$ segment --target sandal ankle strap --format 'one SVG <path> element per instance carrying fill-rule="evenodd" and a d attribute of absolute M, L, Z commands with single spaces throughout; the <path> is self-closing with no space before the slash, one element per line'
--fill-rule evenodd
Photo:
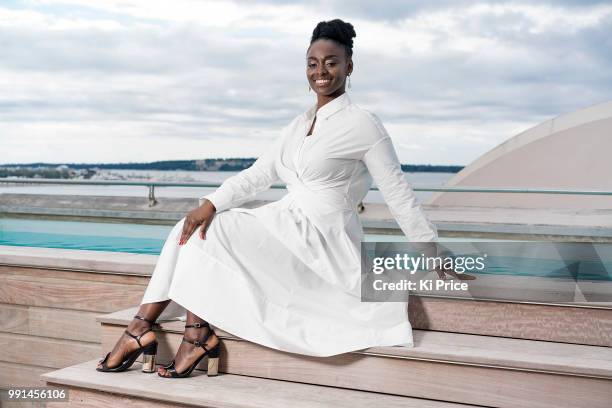
<path fill-rule="evenodd" d="M 158 325 L 156 322 L 138 315 L 134 315 L 134 318 L 145 321 L 146 322 L 150 324 L 151 326 Z"/>
<path fill-rule="evenodd" d="M 201 347 L 207 352 L 209 352 L 208 348 L 205 345 L 208 339 L 214 334 L 215 334 L 213 330 L 211 328 L 204 336 L 204 338 L 200 340 L 191 340 L 187 339 L 184 335 L 182 341 L 195 345 L 197 347 Z"/>
<path fill-rule="evenodd" d="M 208 322 L 200 323 L 198 322 L 196 323 L 183 326 L 186 328 L 201 328 L 206 327 L 210 329 L 210 326 Z"/>
<path fill-rule="evenodd" d="M 131 333 L 126 329 L 125 328 L 125 333 L 136 340 L 140 348 L 143 348 L 142 343 L 141 345 L 140 339 L 147 333 L 153 330 L 151 329 L 153 328 L 149 328 L 139 335 L 135 335 Z"/>

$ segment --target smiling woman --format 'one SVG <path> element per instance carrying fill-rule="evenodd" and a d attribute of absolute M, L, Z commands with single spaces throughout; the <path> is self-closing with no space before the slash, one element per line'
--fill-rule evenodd
<path fill-rule="evenodd" d="M 220 343 L 209 323 L 243 339 L 282 351 L 321 357 L 330 356 L 374 346 L 412 345 L 412 333 L 405 302 L 361 302 L 360 283 L 362 267 L 361 244 L 365 235 L 356 209 L 375 181 L 405 235 L 412 241 L 437 241 L 437 231 L 426 218 L 403 173 L 390 137 L 378 117 L 353 103 L 345 91 L 347 80 L 353 69 L 352 50 L 353 26 L 339 19 L 316 25 L 307 54 L 307 78 L 317 97 L 316 103 L 281 130 L 279 137 L 251 167 L 225 180 L 216 191 L 201 198 L 200 205 L 177 223 L 169 234 L 141 303 L 139 312 L 113 350 L 99 365 L 100 371 L 122 371 L 132 363 L 138 353 L 155 354 L 156 339 L 149 327 L 159 318 L 174 318 L 186 313 L 187 322 L 184 340 L 173 362 L 157 372 L 162 377 L 187 377 L 205 354 L 209 356 L 209 375 L 215 375 Z M 276 183 L 286 183 L 289 193 L 281 199 L 253 209 L 239 206 Z"/>
<path fill-rule="evenodd" d="M 309 89 L 316 88 L 319 107 L 345 92 L 347 78 L 350 86 L 350 76 L 353 70 L 352 53 L 353 39 L 356 35 L 353 26 L 349 23 L 345 23 L 340 20 L 319 23 L 313 33 L 310 46 L 307 51 L 307 76 L 310 84 Z"/>

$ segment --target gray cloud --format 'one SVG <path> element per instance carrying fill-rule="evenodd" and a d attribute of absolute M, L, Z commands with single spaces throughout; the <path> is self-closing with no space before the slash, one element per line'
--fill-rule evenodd
<path fill-rule="evenodd" d="M 125 123 L 142 127 L 137 131 L 180 139 L 204 140 L 233 136 L 259 140 L 242 154 L 254 154 L 266 145 L 272 135 L 314 102 L 314 95 L 307 92 L 303 58 L 310 32 L 294 28 L 293 23 L 305 24 L 298 16 L 286 21 L 279 17 L 268 26 L 259 23 L 266 15 L 246 16 L 244 23 L 218 27 L 192 21 L 165 20 L 160 16 L 148 18 L 80 6 L 82 24 L 59 28 L 48 25 L 63 16 L 65 8 L 50 13 L 43 8 L 30 10 L 47 18 L 0 25 L 0 46 L 4 52 L 0 65 L 0 141 L 8 135 L 21 135 L 19 126 L 37 123 L 36 133 L 55 134 L 57 123 L 75 128 L 93 123 Z M 417 162 L 465 164 L 504 139 L 547 118 L 611 99 L 612 75 L 608 68 L 612 62 L 612 11 L 601 9 L 605 2 L 553 2 L 560 19 L 582 13 L 600 14 L 599 20 L 568 26 L 564 20 L 544 25 L 537 13 L 514 3 L 489 1 L 485 4 L 511 4 L 517 6 L 501 10 L 466 11 L 474 2 L 384 2 L 373 8 L 366 1 L 325 3 L 268 1 L 260 4 L 301 5 L 304 16 L 312 16 L 312 29 L 325 16 L 340 12 L 357 27 L 351 95 L 354 101 L 376 113 L 391 130 L 400 145 L 416 145 L 408 132 L 417 130 L 431 136 L 420 141 L 424 150 Z M 408 151 L 400 152 L 400 158 L 414 161 Z M 155 159 L 169 158 L 165 150 L 158 151 Z M 25 161 L 51 160 L 34 155 Z M 233 155 L 233 146 L 226 145 L 227 155 Z M 87 25 L 99 17 L 103 23 Z"/>
<path fill-rule="evenodd" d="M 609 5 L 609 0 L 540 0 L 536 2 L 532 1 L 500 0 L 489 0 L 480 2 L 472 0 L 438 0 L 434 1 L 420 0 L 385 0 L 374 2 L 370 0 L 317 0 L 313 1 L 305 0 L 240 0 L 236 2 L 247 7 L 256 4 L 270 4 L 283 6 L 301 4 L 307 9 L 325 10 L 326 17 L 313 23 L 313 29 L 318 21 L 327 21 L 337 18 L 350 22 L 349 18 L 356 18 L 393 23 L 419 14 L 434 11 L 465 8 L 476 4 L 499 5 L 514 5 L 518 4 L 531 5 L 544 5 L 556 7 L 582 8 L 603 5 Z"/>

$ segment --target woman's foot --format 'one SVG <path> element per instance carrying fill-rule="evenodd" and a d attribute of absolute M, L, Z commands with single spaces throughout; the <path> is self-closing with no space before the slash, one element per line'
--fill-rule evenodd
<path fill-rule="evenodd" d="M 207 352 L 204 349 L 189 342 L 182 341 L 178 351 L 174 359 L 174 366 L 173 366 L 177 373 L 183 373 L 191 367 L 194 363 L 197 360 Z M 209 336 L 203 344 L 209 351 L 219 344 L 220 341 L 214 332 L 211 333 L 211 328 L 207 326 L 203 326 L 201 327 L 189 327 L 185 329 L 184 337 L 188 340 L 193 341 L 200 341 L 208 336 Z M 165 367 L 158 367 L 158 375 L 168 378 L 172 376 Z"/>
<path fill-rule="evenodd" d="M 119 366 L 125 360 L 126 356 L 140 348 L 137 340 L 131 337 L 124 332 L 115 345 L 106 362 L 107 368 L 114 368 Z M 127 327 L 127 331 L 138 337 L 144 333 L 145 333 L 140 340 L 141 345 L 144 347 L 151 344 L 156 341 L 156 334 L 152 331 L 145 332 L 153 325 L 148 321 L 134 318 Z M 102 363 L 98 363 L 97 369 L 102 369 Z"/>

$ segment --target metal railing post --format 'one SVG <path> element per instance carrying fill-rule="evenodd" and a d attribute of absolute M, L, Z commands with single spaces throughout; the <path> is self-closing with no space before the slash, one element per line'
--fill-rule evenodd
<path fill-rule="evenodd" d="M 155 206 L 157 203 L 157 201 L 155 197 L 155 186 L 151 184 L 149 186 L 149 193 L 148 198 L 149 202 L 148 206 L 151 207 Z"/>

